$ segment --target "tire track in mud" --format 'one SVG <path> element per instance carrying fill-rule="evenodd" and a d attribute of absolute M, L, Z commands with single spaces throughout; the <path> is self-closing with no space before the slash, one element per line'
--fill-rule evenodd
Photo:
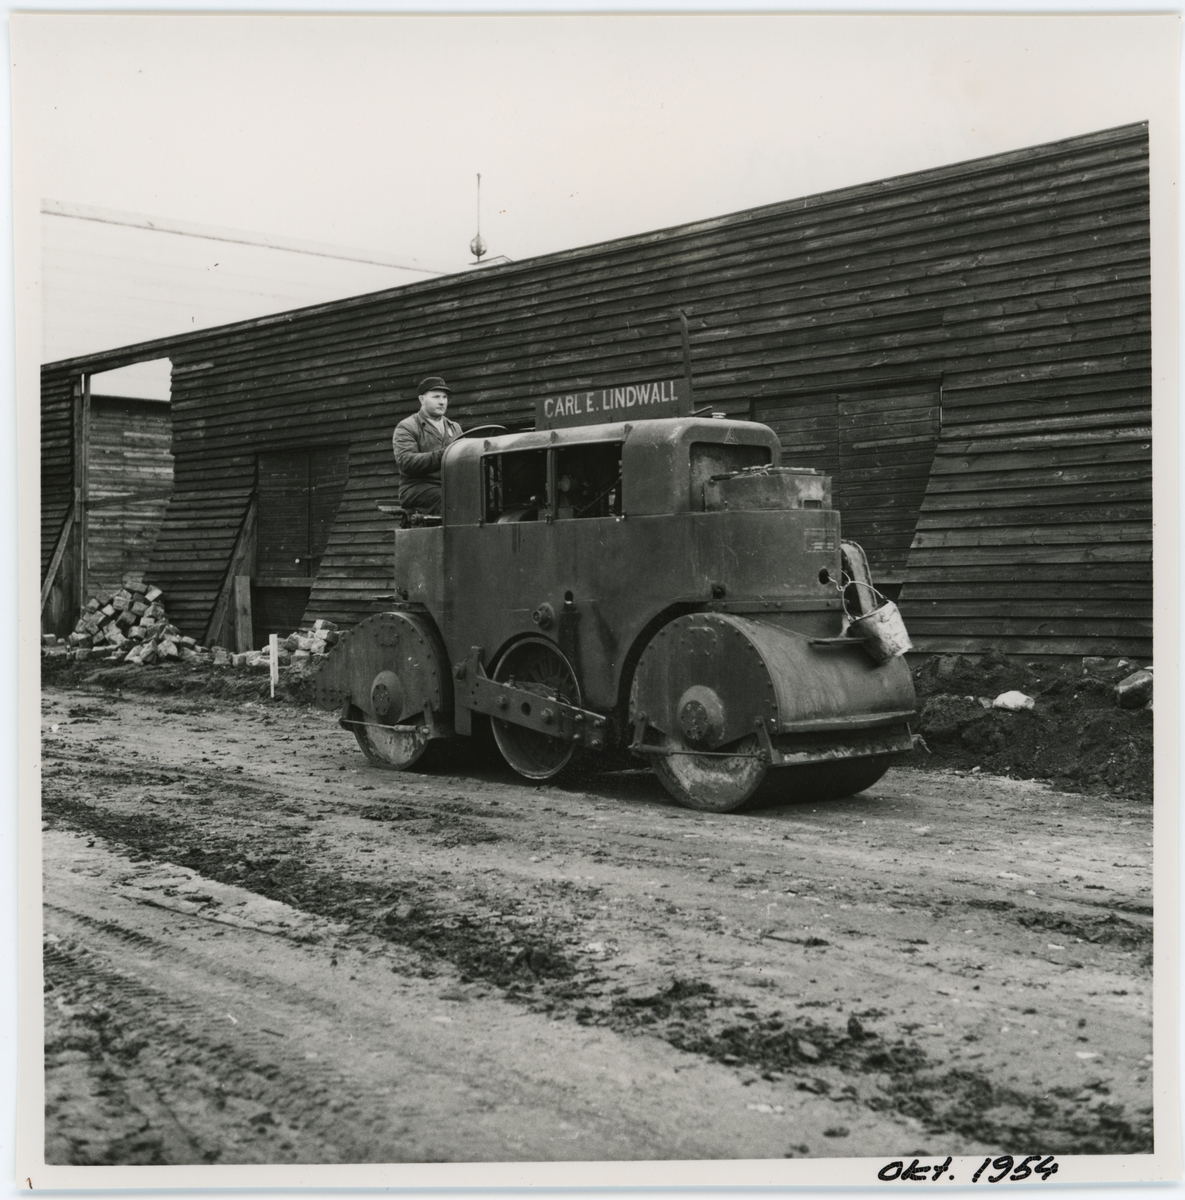
<path fill-rule="evenodd" d="M 1103 1083 L 1037 1093 L 1001 1085 L 973 1067 L 940 1070 L 913 1041 L 884 1039 L 872 1026 L 876 1012 L 854 1015 L 843 1030 L 812 1018 L 761 1010 L 754 1001 L 721 993 L 712 985 L 677 973 L 664 988 L 637 997 L 573 955 L 575 921 L 547 913 L 522 930 L 506 928 L 520 902 L 468 885 L 462 906 L 455 897 L 442 901 L 421 881 L 352 879 L 320 870 L 298 855 L 244 857 L 240 841 L 206 827 L 199 830 L 154 814 L 126 814 L 89 805 L 47 787 L 45 814 L 128 847 L 133 856 L 168 860 L 218 882 L 234 884 L 336 922 L 348 923 L 354 935 L 376 939 L 410 950 L 418 975 L 457 971 L 462 981 L 482 980 L 500 987 L 507 999 L 536 1011 L 623 1033 L 659 1037 L 680 1050 L 773 1079 L 793 1079 L 799 1089 L 850 1100 L 877 1111 L 893 1111 L 915 1119 L 934 1136 L 954 1132 L 983 1143 L 1003 1146 L 1040 1145 L 1055 1153 L 1141 1153 L 1151 1149 L 1151 1113 L 1132 1116 L 1110 1101 Z M 562 899 L 567 883 L 545 889 Z M 747 1010 L 739 1023 L 734 1017 L 737 1007 Z M 346 803 L 353 816 L 369 815 Z"/>
<path fill-rule="evenodd" d="M 1076 900 L 1073 907 L 1083 911 L 1049 910 L 998 898 L 967 896 L 955 899 L 897 889 L 888 894 L 895 905 L 931 912 L 935 917 L 949 917 L 956 909 L 987 910 L 1022 929 L 1036 930 L 1089 944 L 1140 952 L 1140 968 L 1150 969 L 1153 926 L 1151 906 L 1117 897 L 1108 901 Z M 435 847 L 448 848 L 498 842 L 505 836 L 496 824 L 523 820 L 521 814 L 457 799 L 442 799 L 415 788 L 413 795 L 376 804 L 363 798 L 344 800 L 310 794 L 300 797 L 306 805 L 315 805 L 322 815 L 332 812 L 398 827 L 400 834 L 428 838 Z M 222 799 L 234 797 L 248 803 L 264 801 L 283 806 L 281 811 L 294 816 L 307 815 L 291 795 L 220 768 L 161 767 L 136 762 L 97 762 L 84 756 L 55 754 L 46 758 L 69 761 L 110 783 L 168 787 L 190 780 L 190 787 L 200 792 L 216 791 Z M 608 861 L 613 857 L 608 849 L 600 848 L 590 852 L 590 859 Z M 834 898 L 855 904 L 860 898 L 856 891 L 842 891 Z M 756 883 L 742 878 L 733 882 L 738 888 Z M 642 835 L 644 842 L 661 837 L 651 833 Z M 58 778 L 53 772 L 47 772 L 46 779 Z M 203 804 L 207 801 L 199 796 L 194 803 Z M 684 915 L 674 909 L 668 916 Z"/>
<path fill-rule="evenodd" d="M 918 1046 L 903 1039 L 889 1041 L 864 1025 L 860 1016 L 876 1018 L 876 1011 L 850 1015 L 845 1031 L 808 1018 L 788 1019 L 780 1011 L 747 1013 L 748 1021 L 724 1024 L 702 1019 L 704 1003 L 713 1004 L 717 994 L 710 986 L 674 979 L 669 988 L 649 996 L 617 1001 L 599 1018 L 585 1008 L 576 1019 L 621 1030 L 641 1025 L 682 1050 L 702 1054 L 725 1064 L 753 1067 L 769 1080 L 798 1076 L 797 1088 L 864 1103 L 876 1111 L 892 1110 L 917 1120 L 933 1135 L 955 1132 L 989 1145 L 1048 1147 L 1047 1154 L 1142 1154 L 1152 1151 L 1152 1112 L 1131 1119 L 1121 1106 L 1108 1101 L 1109 1090 L 1101 1083 L 1037 1094 L 994 1082 L 984 1073 L 966 1068 L 939 1070 Z"/>
<path fill-rule="evenodd" d="M 316 1161 L 358 1161 L 367 1145 L 349 1134 L 350 1102 L 338 1103 L 342 1118 L 326 1122 L 327 1104 L 338 1095 L 331 1074 L 316 1063 L 287 1057 L 268 1034 L 226 1022 L 224 1036 L 203 1005 L 148 987 L 134 971 L 85 946 L 88 925 L 149 955 L 160 949 L 157 943 L 111 922 L 97 922 L 74 912 L 53 909 L 57 923 L 76 927 L 73 937 L 47 936 L 44 946 L 46 1106 L 46 1162 L 77 1165 L 140 1164 L 144 1165 L 311 1161 L 304 1151 L 311 1132 L 317 1140 Z"/>
<path fill-rule="evenodd" d="M 43 815 L 62 818 L 66 824 L 128 848 L 131 859 L 157 859 L 175 863 L 219 883 L 235 885 L 335 922 L 348 922 L 354 930 L 415 952 L 420 975 L 432 975 L 445 962 L 460 971 L 462 979 L 481 978 L 511 991 L 530 986 L 541 977 L 569 978 L 576 971 L 563 946 L 573 940 L 571 929 L 533 915 L 522 919 L 531 936 L 520 936 L 504 926 L 508 917 L 513 922 L 522 902 L 469 889 L 466 904 L 502 918 L 489 922 L 454 914 L 455 901 L 439 905 L 431 889 L 419 881 L 350 879 L 334 871 L 318 871 L 294 855 L 271 855 L 263 848 L 245 856 L 241 842 L 232 836 L 193 828 L 160 816 L 122 814 L 61 795 L 43 795 Z"/>
<path fill-rule="evenodd" d="M 317 807 L 321 815 L 331 812 L 373 821 L 402 822 L 403 831 L 431 837 L 434 844 L 446 848 L 501 840 L 503 835 L 490 822 L 522 821 L 521 815 L 508 810 L 482 809 L 461 800 L 440 799 L 426 794 L 414 794 L 415 805 L 394 801 L 377 805 L 362 796 L 355 800 L 343 800 L 314 793 L 295 796 L 241 774 L 241 768 L 199 767 L 171 764 L 167 767 L 130 760 L 97 759 L 89 755 L 51 749 L 43 754 L 43 778 L 49 786 L 65 777 L 94 777 L 109 785 L 151 788 L 167 792 L 180 786 L 189 802 L 205 807 L 211 803 L 210 795 L 252 803 L 264 802 L 276 805 L 287 815 L 308 815 L 301 805 Z M 360 791 L 375 791 L 374 785 L 357 785 Z"/>

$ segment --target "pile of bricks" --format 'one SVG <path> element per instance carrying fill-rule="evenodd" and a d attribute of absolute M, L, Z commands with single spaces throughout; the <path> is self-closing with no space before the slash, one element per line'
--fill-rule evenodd
<path fill-rule="evenodd" d="M 215 667 L 270 669 L 270 647 L 236 654 L 220 646 L 205 648 L 170 624 L 157 587 L 131 582 L 118 591 L 94 596 L 88 603 L 73 632 L 65 639 L 49 634 L 42 636 L 42 655 L 64 657 L 69 660 L 148 665 L 166 662 L 212 663 Z M 333 621 L 317 620 L 312 629 L 299 629 L 279 641 L 278 666 L 298 668 L 319 664 L 340 637 Z"/>
<path fill-rule="evenodd" d="M 318 619 L 311 630 L 298 630 L 278 641 L 278 663 L 280 667 L 297 667 L 314 665 L 322 660 L 339 638 L 336 624 L 331 621 Z M 270 668 L 270 646 L 265 646 L 260 650 L 235 654 L 216 646 L 213 651 L 213 661 L 215 666 Z"/>
<path fill-rule="evenodd" d="M 49 656 L 63 655 L 72 660 L 90 660 L 148 665 L 160 661 L 194 661 L 202 659 L 209 653 L 191 637 L 182 635 L 168 620 L 159 588 L 136 581 L 113 593 L 103 593 L 90 599 L 72 633 L 65 640 L 48 633 L 42 637 L 43 653 Z"/>
<path fill-rule="evenodd" d="M 292 665 L 298 665 L 310 661 L 320 661 L 339 640 L 337 625 L 333 622 L 319 618 L 314 624 L 312 630 L 297 630 L 279 643 L 279 663 L 285 666 L 285 654 Z"/>

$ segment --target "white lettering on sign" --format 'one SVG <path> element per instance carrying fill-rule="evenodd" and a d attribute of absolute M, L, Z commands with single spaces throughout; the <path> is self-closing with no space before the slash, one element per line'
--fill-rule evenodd
<path fill-rule="evenodd" d="M 549 421 L 556 417 L 577 416 L 594 411 L 593 406 L 594 391 L 553 397 L 543 399 L 543 410 L 545 418 Z"/>
<path fill-rule="evenodd" d="M 689 416 L 691 411 L 690 394 L 684 381 L 668 379 L 642 382 L 544 397 L 536 400 L 536 425 L 541 428 L 587 424 L 609 423 L 627 419 L 633 420 L 648 417 Z"/>
<path fill-rule="evenodd" d="M 600 407 L 602 412 L 611 412 L 616 409 L 621 409 L 645 406 L 655 404 L 673 404 L 677 399 L 673 381 L 664 381 L 602 390 L 600 394 Z"/>
<path fill-rule="evenodd" d="M 804 530 L 804 541 L 807 549 L 813 551 L 833 551 L 838 549 L 838 540 L 835 528 L 824 527 L 809 527 Z"/>

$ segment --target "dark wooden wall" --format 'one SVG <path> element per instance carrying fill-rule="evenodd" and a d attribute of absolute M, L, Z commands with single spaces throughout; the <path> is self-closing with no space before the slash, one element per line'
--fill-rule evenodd
<path fill-rule="evenodd" d="M 74 471 L 74 429 L 78 402 L 75 397 L 75 379 L 69 373 L 55 373 L 43 367 L 41 394 L 41 451 L 40 538 L 42 587 L 52 564 L 55 568 L 52 585 L 42 604 L 42 631 L 63 635 L 69 632 L 76 618 L 78 584 L 76 572 L 77 534 L 73 524 Z"/>
<path fill-rule="evenodd" d="M 867 541 L 878 571 L 901 588 L 901 602 L 920 648 L 972 651 L 993 643 L 1021 653 L 1149 653 L 1151 579 L 1148 156 L 1147 126 L 1135 125 L 1042 146 L 183 337 L 87 359 L 95 370 L 166 353 L 173 359 L 175 491 L 150 568 L 178 625 L 198 637 L 204 632 L 255 484 L 256 454 L 326 445 L 349 446 L 349 477 L 304 617 L 351 622 L 379 607 L 372 597 L 390 585 L 390 530 L 374 504 L 397 494 L 389 432 L 415 405 L 416 380 L 441 372 L 456 390 L 453 414 L 469 425 L 486 421 L 529 423 L 535 395 L 683 372 L 677 309 L 689 314 L 696 403 L 773 423 L 791 461 L 833 470 L 847 529 Z M 46 368 L 47 395 L 78 362 Z"/>

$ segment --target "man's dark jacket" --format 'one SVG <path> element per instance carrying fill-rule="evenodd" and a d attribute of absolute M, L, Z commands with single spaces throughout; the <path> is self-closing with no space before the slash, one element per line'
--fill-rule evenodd
<path fill-rule="evenodd" d="M 443 449 L 462 434 L 461 426 L 445 417 L 442 422 L 445 431 L 443 436 L 432 420 L 426 417 L 422 410 L 400 422 L 393 432 L 393 451 L 401 474 L 400 503 L 403 508 L 421 511 L 429 511 L 439 506 L 441 483 L 440 469 Z"/>

